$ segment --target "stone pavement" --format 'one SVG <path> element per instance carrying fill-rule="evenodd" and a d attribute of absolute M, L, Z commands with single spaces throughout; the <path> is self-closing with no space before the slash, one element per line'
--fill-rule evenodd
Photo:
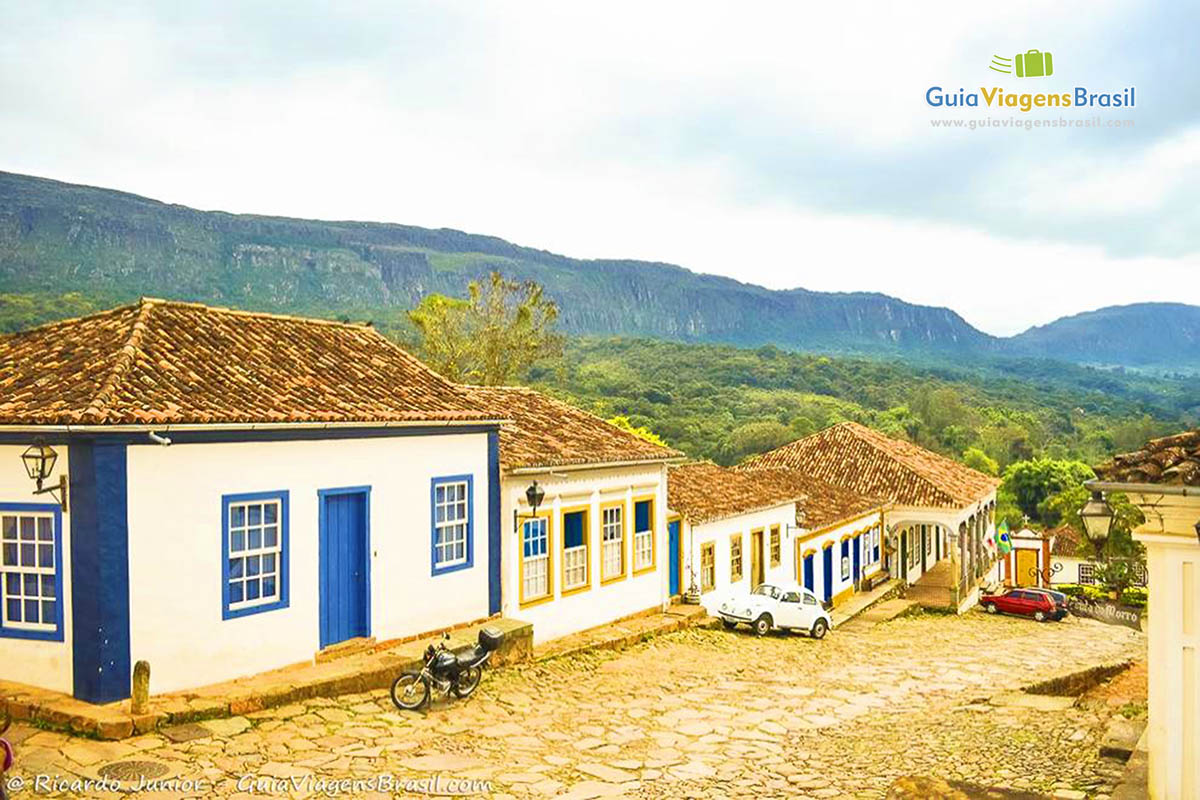
<path fill-rule="evenodd" d="M 41 727 L 110 740 L 122 739 L 166 726 L 211 719 L 219 719 L 289 704 L 299 698 L 328 697 L 389 686 L 398 671 L 420 668 L 426 646 L 441 641 L 441 635 L 430 635 L 397 642 L 374 643 L 340 658 L 303 663 L 182 692 L 152 696 L 144 714 L 132 715 L 129 700 L 99 706 L 77 700 L 68 695 L 21 684 L 0 681 L 0 708 L 14 719 L 30 721 Z M 492 663 L 509 663 L 529 658 L 532 648 L 532 625 L 507 618 L 497 618 L 451 630 L 448 647 L 455 650 L 475 644 L 481 627 L 494 627 L 506 636 Z"/>
<path fill-rule="evenodd" d="M 891 579 L 881 584 L 870 591 L 853 594 L 830 612 L 833 627 L 835 628 L 854 618 L 877 603 L 883 598 L 898 589 L 900 585 L 898 579 Z"/>
<path fill-rule="evenodd" d="M 657 635 L 696 625 L 715 626 L 719 624 L 717 618 L 709 618 L 703 606 L 696 605 L 672 604 L 666 612 L 639 615 L 535 645 L 533 655 L 536 660 L 543 660 L 570 655 L 593 649 L 620 649 Z"/>
<path fill-rule="evenodd" d="M 189 792 L 145 792 L 144 797 L 263 797 L 248 781 L 265 780 L 284 797 L 317 797 L 322 786 L 313 780 L 374 779 L 383 772 L 406 779 L 490 781 L 491 798 L 562 796 L 577 800 L 620 795 L 633 798 L 881 798 L 899 776 L 921 775 L 974 785 L 1005 787 L 1065 798 L 1106 797 L 1121 770 L 1098 758 L 1099 742 L 1115 708 L 1080 703 L 1050 710 L 990 705 L 985 698 L 1056 673 L 1145 654 L 1143 634 L 1076 618 L 1048 625 L 1017 618 L 971 614 L 909 616 L 862 630 L 836 630 L 822 641 L 782 634 L 758 638 L 748 633 L 692 628 L 661 636 L 620 651 L 594 651 L 489 671 L 479 692 L 467 701 L 439 701 L 428 714 L 397 712 L 382 691 L 300 701 L 287 706 L 114 742 L 89 741 L 17 726 L 18 776 L 29 781 L 39 774 L 71 779 L 140 770 L 203 783 Z M 78 784 L 38 796 L 115 797 Z M 341 796 L 385 798 L 362 783 Z"/>

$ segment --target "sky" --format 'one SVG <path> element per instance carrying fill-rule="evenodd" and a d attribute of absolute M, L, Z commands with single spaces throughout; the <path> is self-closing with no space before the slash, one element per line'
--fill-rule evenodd
<path fill-rule="evenodd" d="M 419 2 L 35 3 L 0 0 L 0 169 L 113 188 L 204 209 L 455 228 L 581 258 L 625 258 L 667 262 L 774 288 L 881 292 L 915 303 L 951 307 L 978 328 L 1001 336 L 1097 307 L 1147 301 L 1200 302 L 1200 72 L 1194 44 L 1200 5 L 1180 2 L 830 3 Z M 997 86 L 1009 94 L 1137 91 L 1133 109 L 931 108 L 925 96 L 934 85 L 953 93 Z M 1053 54 L 1053 75 L 1022 78 L 989 70 L 990 62 L 1034 49 Z M 1100 126 L 1024 129 L 1025 120 L 1098 119 Z M 934 121 L 960 119 L 1010 125 L 985 128 L 934 127 Z"/>

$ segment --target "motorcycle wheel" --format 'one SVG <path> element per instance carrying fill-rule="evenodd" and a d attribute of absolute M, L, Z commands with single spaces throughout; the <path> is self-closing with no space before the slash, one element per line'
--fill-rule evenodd
<path fill-rule="evenodd" d="M 405 672 L 396 678 L 391 687 L 391 699 L 398 708 L 405 710 L 420 710 L 430 699 L 430 686 L 419 673 Z"/>
<path fill-rule="evenodd" d="M 481 681 L 483 668 L 476 666 L 467 668 L 460 672 L 454 686 L 454 692 L 460 698 L 465 698 L 471 695 L 478 687 Z"/>

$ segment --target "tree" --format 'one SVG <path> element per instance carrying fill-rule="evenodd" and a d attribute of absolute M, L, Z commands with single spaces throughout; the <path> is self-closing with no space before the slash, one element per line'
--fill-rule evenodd
<path fill-rule="evenodd" d="M 731 431 L 722 446 L 722 455 L 725 463 L 736 463 L 748 456 L 768 451 L 792 441 L 796 438 L 794 431 L 788 426 L 774 420 L 761 420 L 744 424 Z"/>
<path fill-rule="evenodd" d="M 1094 478 L 1095 474 L 1089 466 L 1081 462 L 1041 458 L 1033 460 L 1017 462 L 1009 466 L 1004 473 L 1002 490 L 1010 495 L 1022 513 L 1049 526 L 1058 525 L 1058 519 L 1052 511 L 1044 506 L 1048 498 L 1066 489 L 1081 487 L 1084 482 Z"/>
<path fill-rule="evenodd" d="M 561 357 L 565 338 L 555 330 L 558 314 L 557 304 L 545 297 L 541 286 L 533 282 L 520 283 L 507 280 L 498 272 L 492 272 L 486 284 L 474 281 L 469 284 L 467 300 L 435 294 L 427 295 L 409 315 L 419 334 L 421 356 L 433 368 L 451 380 L 494 386 L 512 383 L 539 362 Z"/>
<path fill-rule="evenodd" d="M 963 462 L 969 467 L 985 474 L 995 476 L 999 474 L 999 466 L 997 462 L 986 454 L 984 451 L 976 447 L 969 447 L 963 453 Z"/>
<path fill-rule="evenodd" d="M 617 416 L 608 420 L 609 423 L 651 443 L 666 447 L 670 446 L 660 436 L 645 426 L 634 426 L 628 417 L 624 416 Z"/>

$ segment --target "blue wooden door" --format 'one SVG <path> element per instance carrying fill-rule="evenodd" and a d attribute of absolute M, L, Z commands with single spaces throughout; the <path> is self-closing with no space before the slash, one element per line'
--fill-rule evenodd
<path fill-rule="evenodd" d="M 826 547 L 823 551 L 823 578 L 822 597 L 825 602 L 830 602 L 832 595 L 833 569 L 834 547 Z"/>
<path fill-rule="evenodd" d="M 669 595 L 674 596 L 680 594 L 681 530 L 681 523 L 678 519 L 668 523 L 669 550 Z"/>
<path fill-rule="evenodd" d="M 803 558 L 803 584 L 805 588 L 815 592 L 814 555 L 810 554 Z"/>
<path fill-rule="evenodd" d="M 852 575 L 854 584 L 857 586 L 860 580 L 861 572 L 861 536 L 858 536 L 853 539 L 852 547 L 853 557 L 853 571 Z"/>
<path fill-rule="evenodd" d="M 324 490 L 319 493 L 320 625 L 320 646 L 324 648 L 350 638 L 370 636 L 369 490 L 358 488 L 350 490 Z"/>

